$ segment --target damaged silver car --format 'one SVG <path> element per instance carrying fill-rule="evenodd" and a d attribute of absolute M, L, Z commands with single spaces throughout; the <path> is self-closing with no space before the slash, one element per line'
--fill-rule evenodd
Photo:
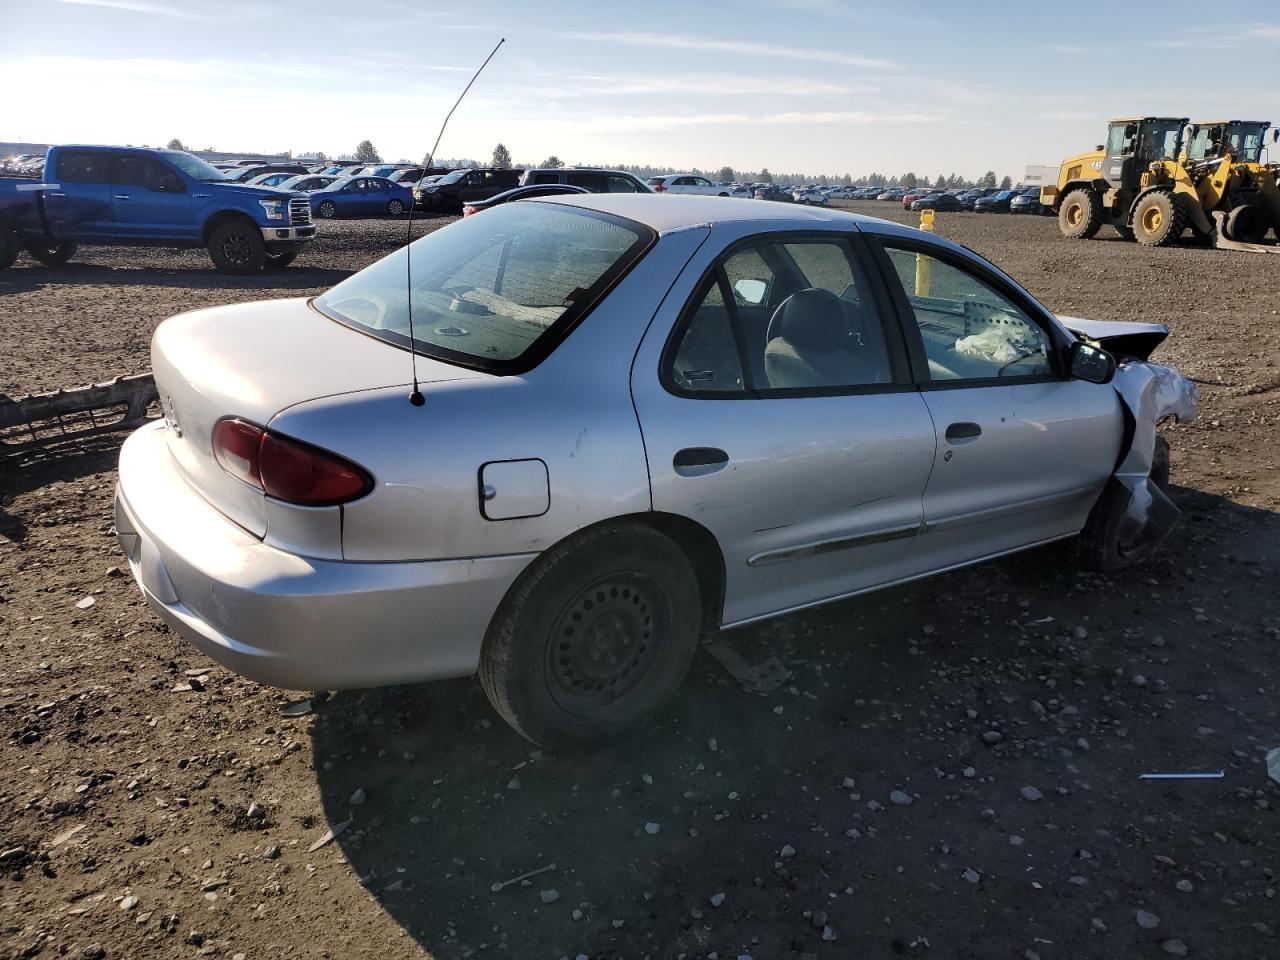
<path fill-rule="evenodd" d="M 155 333 L 152 362 L 166 418 L 133 434 L 122 450 L 115 527 L 148 602 L 171 627 L 213 658 L 260 682 L 301 690 L 358 687 L 477 674 L 495 707 L 523 735 L 544 745 L 597 743 L 632 731 L 657 712 L 682 680 L 703 631 L 730 628 L 1070 537 L 1079 562 L 1103 571 L 1122 568 L 1156 547 L 1178 516 L 1167 495 L 1168 449 L 1155 433 L 1161 420 L 1195 415 L 1196 389 L 1174 370 L 1147 361 L 1165 327 L 1058 319 L 996 267 L 957 245 L 906 227 L 840 212 L 712 198 L 598 194 L 523 201 L 439 229 L 313 298 L 205 309 L 171 318 Z"/>

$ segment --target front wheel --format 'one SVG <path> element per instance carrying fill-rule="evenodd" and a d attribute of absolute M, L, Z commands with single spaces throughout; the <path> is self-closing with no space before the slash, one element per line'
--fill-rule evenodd
<path fill-rule="evenodd" d="M 493 706 L 519 734 L 545 747 L 588 747 L 626 736 L 648 722 L 672 696 L 687 671 L 698 642 L 701 604 L 696 577 L 685 554 L 668 538 L 644 525 L 619 522 L 595 527 L 549 550 L 522 575 L 496 612 L 481 650 L 480 680 Z"/>
<path fill-rule="evenodd" d="M 387 212 L 392 216 L 401 216 L 405 210 L 405 204 L 401 201 L 397 199 L 393 199 L 388 202 L 387 207 Z"/>
<path fill-rule="evenodd" d="M 1151 246 L 1169 246 L 1176 242 L 1185 230 L 1189 218 L 1185 199 L 1168 190 L 1161 189 L 1144 195 L 1133 210 L 1132 226 L 1136 240 L 1141 244 Z"/>
<path fill-rule="evenodd" d="M 1096 502 L 1084 528 L 1072 544 L 1073 559 L 1079 567 L 1097 572 L 1114 572 L 1131 566 L 1137 558 L 1134 546 L 1124 542 L 1122 524 L 1130 499 L 1128 491 L 1112 478 Z M 1167 494 L 1170 482 L 1170 446 L 1163 437 L 1156 436 L 1150 476 L 1160 490 Z"/>
<path fill-rule="evenodd" d="M 336 204 L 332 201 L 325 201 L 320 203 L 317 208 L 317 214 L 322 218 L 327 219 L 331 219 L 336 216 L 337 212 Z"/>
<path fill-rule="evenodd" d="M 46 266 L 57 267 L 65 265 L 77 251 L 77 244 L 69 242 L 60 242 L 52 243 L 42 240 L 34 240 L 27 243 L 26 248 L 28 254 L 34 259 Z"/>
<path fill-rule="evenodd" d="M 250 275 L 261 269 L 267 258 L 266 246 L 259 230 L 250 224 L 232 221 L 215 228 L 209 239 L 208 252 L 216 268 L 221 272 L 234 275 Z"/>

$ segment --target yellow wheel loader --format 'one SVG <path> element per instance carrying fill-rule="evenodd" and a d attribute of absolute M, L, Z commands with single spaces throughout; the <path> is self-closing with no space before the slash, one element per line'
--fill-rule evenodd
<path fill-rule="evenodd" d="M 1219 235 L 1237 243 L 1256 244 L 1272 229 L 1280 240 L 1280 163 L 1262 161 L 1268 138 L 1272 144 L 1280 139 L 1280 128 L 1275 128 L 1267 121 L 1194 121 L 1189 128 L 1184 163 L 1195 183 L 1201 205 L 1216 221 Z"/>

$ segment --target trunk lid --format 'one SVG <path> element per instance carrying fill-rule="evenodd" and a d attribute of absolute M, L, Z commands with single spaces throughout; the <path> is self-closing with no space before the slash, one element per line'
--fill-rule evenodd
<path fill-rule="evenodd" d="M 411 356 L 406 351 L 338 323 L 313 310 L 304 298 L 215 307 L 178 315 L 162 323 L 152 341 L 152 367 L 166 418 L 168 447 L 188 480 L 211 504 L 255 536 L 264 537 L 268 523 L 264 493 L 223 471 L 212 451 L 212 429 L 219 418 L 236 417 L 265 426 L 284 409 L 309 400 L 404 384 L 408 403 Z M 421 356 L 417 360 L 418 378 L 423 383 L 488 376 Z"/>

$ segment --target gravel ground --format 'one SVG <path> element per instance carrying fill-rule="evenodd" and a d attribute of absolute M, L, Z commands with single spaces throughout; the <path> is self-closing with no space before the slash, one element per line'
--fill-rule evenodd
<path fill-rule="evenodd" d="M 737 631 L 728 638 L 750 661 L 776 654 L 795 676 L 771 695 L 746 694 L 706 655 L 662 719 L 621 748 L 586 757 L 544 755 L 508 732 L 472 680 L 337 695 L 300 719 L 280 716 L 285 696 L 214 667 L 162 628 L 140 600 L 113 542 L 110 508 L 117 437 L 21 463 L 0 481 L 0 957 L 592 957 L 950 957 L 963 958 L 1280 958 L 1280 787 L 1266 778 L 1263 755 L 1280 743 L 1277 475 L 1280 273 L 1268 258 L 1185 247 L 1153 250 L 1109 239 L 1069 244 L 1049 218 L 942 214 L 938 231 L 992 258 L 1056 311 L 1095 318 L 1169 321 L 1175 334 L 1159 353 L 1202 382 L 1202 418 L 1170 431 L 1182 525 L 1159 557 L 1128 577 L 1080 575 L 1047 549 Z M 21 264 L 0 275 L 0 391 L 15 395 L 146 370 L 148 336 L 166 315 L 211 303 L 316 293 L 398 245 L 402 222 L 332 223 L 293 269 L 243 280 L 217 276 L 202 252 L 90 249 L 65 271 Z M 1148 782 L 1137 775 L 1156 770 L 1225 770 L 1222 781 Z M 893 204 L 868 202 L 848 207 L 905 221 Z M 495 893 L 493 884 L 542 870 Z"/>

